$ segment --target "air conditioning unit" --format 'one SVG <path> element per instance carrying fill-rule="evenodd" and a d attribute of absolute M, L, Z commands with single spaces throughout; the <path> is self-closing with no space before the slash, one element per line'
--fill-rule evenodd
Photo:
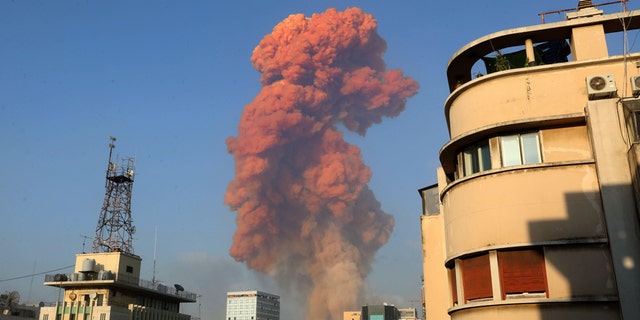
<path fill-rule="evenodd" d="M 633 96 L 637 98 L 638 97 L 640 96 L 640 75 L 635 75 L 637 76 L 633 76 L 630 78 L 632 91 Z"/>
<path fill-rule="evenodd" d="M 595 99 L 610 98 L 615 96 L 617 92 L 617 89 L 614 78 L 612 74 L 601 74 L 599 75 L 588 76 L 586 79 L 587 90 L 588 96 L 590 100 Z"/>

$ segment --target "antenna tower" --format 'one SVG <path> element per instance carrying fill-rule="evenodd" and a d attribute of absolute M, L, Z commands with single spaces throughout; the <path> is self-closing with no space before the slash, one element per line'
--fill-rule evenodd
<path fill-rule="evenodd" d="M 135 228 L 132 223 L 131 208 L 131 198 L 134 179 L 135 159 L 131 158 L 122 159 L 120 164 L 116 161 L 112 161 L 112 152 L 114 148 L 115 137 L 110 137 L 108 166 L 106 171 L 105 196 L 95 233 L 92 245 L 92 252 L 123 252 L 133 254 L 132 238 L 135 232 Z"/>

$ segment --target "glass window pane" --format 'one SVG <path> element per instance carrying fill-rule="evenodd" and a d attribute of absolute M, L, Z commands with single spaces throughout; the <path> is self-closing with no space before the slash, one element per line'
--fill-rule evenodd
<path fill-rule="evenodd" d="M 519 140 L 517 135 L 513 135 L 509 136 L 504 136 L 500 138 L 501 144 L 501 151 L 503 166 L 507 166 L 520 165 L 521 163 L 520 155 Z"/>
<path fill-rule="evenodd" d="M 539 145 L 538 134 L 537 132 L 533 133 L 529 133 L 521 135 L 522 145 L 522 151 L 524 162 L 524 164 L 532 164 L 541 162 L 541 158 Z"/>
<path fill-rule="evenodd" d="M 484 144 L 479 147 L 479 152 L 480 156 L 479 157 L 480 162 L 479 167 L 480 167 L 480 171 L 490 170 L 491 168 L 491 161 L 489 145 L 488 143 Z"/>
<path fill-rule="evenodd" d="M 477 166 L 477 154 L 475 150 L 475 148 L 470 148 L 465 150 L 463 154 L 464 170 L 464 176 L 466 176 L 474 173 L 478 171 Z"/>

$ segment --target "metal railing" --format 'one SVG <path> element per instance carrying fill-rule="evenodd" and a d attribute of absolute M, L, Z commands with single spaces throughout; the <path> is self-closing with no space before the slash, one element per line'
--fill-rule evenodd
<path fill-rule="evenodd" d="M 543 25 L 545 22 L 545 15 L 556 13 L 560 13 L 574 11 L 576 11 L 580 8 L 578 7 L 574 8 L 571 8 L 544 12 L 537 14 L 541 17 Z M 626 2 L 630 1 L 628 0 L 617 0 L 619 1 L 614 1 L 597 4 L 593 4 L 589 6 L 596 7 L 603 6 L 607 5 L 623 3 L 623 11 L 625 12 L 627 11 Z"/>
<path fill-rule="evenodd" d="M 70 276 L 63 274 L 45 274 L 45 282 L 78 282 L 76 281 L 86 282 L 110 280 L 115 280 L 115 282 L 131 284 L 147 289 L 165 294 L 177 296 L 195 301 L 197 300 L 197 294 L 188 291 L 178 290 L 176 286 L 168 286 L 163 283 L 140 279 L 136 277 L 123 275 L 116 276 L 118 275 L 113 274 L 114 277 L 110 279 L 97 279 L 93 277 L 87 277 L 81 280 L 71 280 Z"/>

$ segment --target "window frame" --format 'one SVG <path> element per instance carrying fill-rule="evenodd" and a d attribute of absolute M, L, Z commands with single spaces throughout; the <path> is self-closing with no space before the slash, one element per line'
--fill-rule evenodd
<path fill-rule="evenodd" d="M 501 165 L 503 168 L 521 165 L 543 163 L 543 157 L 540 131 L 530 131 L 526 132 L 499 136 L 500 155 Z M 535 138 L 534 144 L 530 143 L 532 137 Z M 531 156 L 535 157 L 535 160 L 531 161 Z"/>
<path fill-rule="evenodd" d="M 636 143 L 640 142 L 640 107 L 633 105 L 627 105 L 627 108 L 625 108 L 625 121 L 627 129 L 628 136 L 631 143 Z"/>
<path fill-rule="evenodd" d="M 489 139 L 484 139 L 480 141 L 464 148 L 458 155 L 459 170 L 459 174 L 462 178 L 470 175 L 489 170 L 492 168 L 491 157 L 491 150 L 489 142 Z"/>

